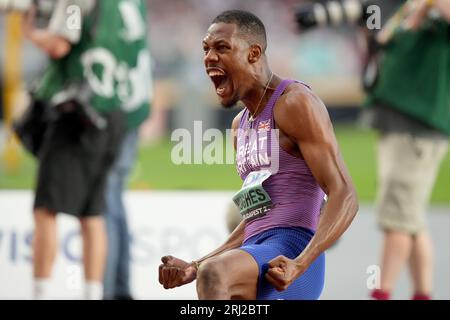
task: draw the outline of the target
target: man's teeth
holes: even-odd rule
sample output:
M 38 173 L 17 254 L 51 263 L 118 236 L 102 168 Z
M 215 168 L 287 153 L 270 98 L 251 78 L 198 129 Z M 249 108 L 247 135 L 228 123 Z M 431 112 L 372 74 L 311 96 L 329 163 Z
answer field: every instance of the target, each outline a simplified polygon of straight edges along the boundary
M 218 71 L 210 71 L 209 74 L 210 77 L 215 76 L 223 76 L 224 74 L 222 72 Z

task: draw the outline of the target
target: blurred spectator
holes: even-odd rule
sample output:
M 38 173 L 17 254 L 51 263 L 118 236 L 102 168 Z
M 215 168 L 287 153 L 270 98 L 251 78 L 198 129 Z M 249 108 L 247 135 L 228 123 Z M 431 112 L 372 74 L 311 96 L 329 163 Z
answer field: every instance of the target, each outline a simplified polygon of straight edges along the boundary
M 84 298 L 89 299 L 100 299 L 103 295 L 103 279 L 106 251 L 106 236 L 102 214 L 105 209 L 105 187 L 110 169 L 121 152 L 125 128 L 136 128 L 148 115 L 148 94 L 149 56 L 145 40 L 145 23 L 139 24 L 139 14 L 145 8 L 135 1 L 110 1 L 64 0 L 56 2 L 48 28 L 36 28 L 34 21 L 34 10 L 28 14 L 24 24 L 25 34 L 31 41 L 50 56 L 52 60 L 33 93 L 34 101 L 41 107 L 45 106 L 51 120 L 38 154 L 39 168 L 34 207 L 35 229 L 33 247 L 34 285 L 33 296 L 37 299 L 48 298 L 49 280 L 57 250 L 56 223 L 56 213 L 63 212 L 74 216 L 80 219 L 83 242 L 83 260 L 86 283 Z
M 381 262 L 381 288 L 373 291 L 371 296 L 376 299 L 389 299 L 393 290 L 401 268 L 408 262 L 412 278 L 414 294 L 412 299 L 430 299 L 432 291 L 432 244 L 427 229 L 425 212 L 441 162 L 446 154 L 450 129 L 450 0 L 415 0 L 406 3 L 376 37 L 383 47 L 378 74 L 370 91 L 367 103 L 371 106 L 372 117 L 371 123 L 381 134 L 378 144 L 378 163 L 379 179 L 378 202 L 378 222 L 384 233 L 384 241 Z
M 3 111 L 4 113 L 3 107 L 4 109 L 3 102 L 4 104 L 3 97 L 3 92 L 4 88 L 3 87 L 3 83 L 0 75 L 0 122 L 3 121 Z M 2 72 L 1 68 L 0 71 L 1 72 Z
M 141 99 L 138 104 L 132 105 L 126 101 L 122 106 L 124 110 L 130 109 L 139 111 L 129 113 L 128 122 L 128 127 L 117 158 L 108 177 L 106 192 L 106 221 L 108 240 L 108 250 L 104 280 L 104 299 L 131 300 L 132 296 L 130 286 L 130 241 L 127 217 L 122 195 L 127 183 L 130 172 L 135 162 L 139 137 L 139 125 L 147 118 L 150 98 L 149 93 L 152 93 L 152 82 L 150 66 L 150 56 L 147 41 L 147 13 L 145 1 L 129 1 L 127 10 L 123 12 L 125 21 L 130 23 L 132 19 L 135 25 L 140 26 L 140 29 L 130 30 L 128 34 L 131 38 L 126 39 L 129 57 L 139 67 L 140 78 L 135 80 L 142 83 L 134 82 L 130 75 L 130 83 L 135 87 L 131 89 L 135 91 L 139 89 L 144 91 L 136 93 L 145 95 L 133 97 Z M 119 34 L 126 31 L 118 30 Z M 125 25 L 132 26 L 127 23 Z

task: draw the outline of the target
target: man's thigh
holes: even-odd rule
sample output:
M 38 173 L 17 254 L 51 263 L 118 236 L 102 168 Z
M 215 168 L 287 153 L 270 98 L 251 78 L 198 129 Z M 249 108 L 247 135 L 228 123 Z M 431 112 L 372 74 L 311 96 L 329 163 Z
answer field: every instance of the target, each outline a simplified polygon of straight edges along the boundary
M 256 299 L 259 272 L 259 268 L 253 257 L 247 252 L 237 249 L 233 249 L 213 258 L 215 263 L 219 264 L 224 273 L 223 272 L 224 281 L 227 285 L 231 299 L 254 300 Z

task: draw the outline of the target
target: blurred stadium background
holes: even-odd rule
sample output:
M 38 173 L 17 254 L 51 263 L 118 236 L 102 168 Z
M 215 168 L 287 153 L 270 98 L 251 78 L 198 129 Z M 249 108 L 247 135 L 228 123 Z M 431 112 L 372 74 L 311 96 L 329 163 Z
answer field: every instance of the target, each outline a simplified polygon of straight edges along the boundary
M 176 165 L 172 163 L 170 133 L 177 128 L 192 130 L 193 121 L 202 120 L 203 129 L 214 128 L 225 130 L 239 109 L 222 110 L 218 104 L 211 84 L 203 69 L 201 40 L 212 18 L 225 9 L 234 8 L 248 9 L 259 15 L 267 26 L 269 40 L 268 55 L 273 71 L 284 77 L 300 79 L 310 84 L 328 106 L 342 152 L 363 204 L 360 216 L 347 235 L 330 253 L 326 289 L 323 298 L 338 299 L 342 298 L 363 299 L 367 298 L 366 267 L 377 262 L 379 241 L 373 216 L 376 182 L 375 132 L 359 124 L 358 118 L 364 96 L 360 80 L 364 56 L 364 50 L 358 31 L 349 26 L 316 29 L 303 34 L 297 32 L 294 16 L 295 7 L 305 1 L 295 0 L 207 0 L 149 0 L 148 4 L 149 12 L 149 36 L 152 54 L 155 97 L 151 117 L 142 128 L 139 156 L 130 183 L 131 190 L 127 196 L 131 219 L 144 219 L 151 228 L 147 231 L 162 238 L 153 245 L 164 247 L 163 233 L 157 226 L 169 226 L 164 215 L 172 213 L 166 206 L 154 204 L 164 198 L 176 200 L 191 197 L 189 214 L 207 214 L 195 208 L 202 205 L 202 198 L 218 199 L 218 206 L 209 200 L 210 215 L 218 215 L 210 230 L 217 230 L 216 239 L 199 250 L 201 254 L 213 243 L 225 237 L 225 214 L 228 197 L 241 186 L 233 165 Z M 34 182 L 36 163 L 9 134 L 10 113 L 25 105 L 24 90 L 46 68 L 46 58 L 30 44 L 21 40 L 17 21 L 0 14 L 0 142 L 0 279 L 6 281 L 10 274 L 19 271 L 31 281 L 29 254 L 29 233 L 32 227 L 31 210 L 31 191 Z M 432 195 L 431 222 L 437 230 L 450 222 L 450 153 L 444 161 Z M 161 252 L 159 248 L 149 261 L 137 263 L 134 284 L 139 287 L 138 298 L 193 298 L 193 288 L 177 293 L 146 289 L 138 282 L 140 275 L 145 274 L 147 286 L 155 286 L 157 258 Z M 449 290 L 439 289 L 440 281 L 448 282 L 447 270 L 450 266 L 450 257 L 444 243 L 450 243 L 450 237 L 439 234 L 438 252 L 437 298 L 450 298 Z M 29 298 L 28 283 L 22 281 L 16 294 L 10 294 L 0 282 L 0 298 Z M 351 262 L 358 259 L 351 252 L 359 252 L 362 261 L 353 272 L 345 273 L 347 283 L 340 283 L 337 279 L 340 271 L 351 267 Z M 201 232 L 194 217 L 186 232 L 191 235 Z M 20 243 L 27 248 L 23 259 L 15 257 Z M 408 298 L 408 288 L 404 286 L 399 289 L 399 298 Z M 78 265 L 76 260 L 70 260 L 67 255 L 63 266 Z M 182 225 L 174 225 L 175 234 L 184 230 Z M 179 221 L 180 212 L 175 212 L 171 221 Z M 75 226 L 69 223 L 65 235 Z M 192 259 L 189 251 L 184 251 L 188 259 Z

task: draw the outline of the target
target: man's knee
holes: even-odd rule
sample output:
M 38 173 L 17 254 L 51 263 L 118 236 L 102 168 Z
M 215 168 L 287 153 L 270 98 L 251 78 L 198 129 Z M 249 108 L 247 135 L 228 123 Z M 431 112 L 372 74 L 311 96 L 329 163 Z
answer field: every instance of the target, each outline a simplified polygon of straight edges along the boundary
M 201 286 L 208 287 L 217 287 L 226 285 L 226 276 L 225 269 L 223 265 L 219 259 L 212 258 L 205 261 L 201 264 L 197 273 L 197 281 Z
M 56 213 L 48 209 L 44 208 L 38 208 L 34 209 L 34 220 L 37 225 L 52 223 L 55 223 L 56 219 Z
M 104 227 L 104 221 L 103 216 L 97 216 L 93 217 L 89 217 L 81 218 L 80 221 L 82 232 L 99 232 L 103 231 Z

